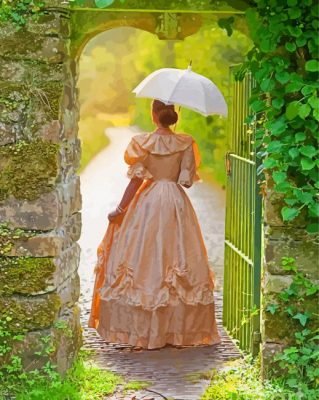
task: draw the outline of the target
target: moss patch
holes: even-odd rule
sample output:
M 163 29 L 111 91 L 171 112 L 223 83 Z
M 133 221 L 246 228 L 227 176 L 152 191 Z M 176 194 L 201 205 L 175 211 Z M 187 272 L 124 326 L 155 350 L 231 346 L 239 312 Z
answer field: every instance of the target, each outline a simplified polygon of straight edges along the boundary
M 39 297 L 22 299 L 14 297 L 0 297 L 0 313 L 3 318 L 7 318 L 8 324 L 8 330 L 12 332 L 21 332 L 47 328 L 51 326 L 55 320 L 61 305 L 61 298 L 56 294 L 51 294 Z
M 15 240 L 19 239 L 20 240 L 27 240 L 31 237 L 35 236 L 38 232 L 33 230 L 26 230 L 18 228 L 10 228 L 9 224 L 7 223 L 1 223 L 0 226 L 0 256 L 4 256 L 6 254 L 10 252 L 13 247 Z
M 11 195 L 18 199 L 34 200 L 43 193 L 51 191 L 54 187 L 58 175 L 59 165 L 58 157 L 59 145 L 45 142 L 39 139 L 29 142 L 21 141 L 13 145 L 4 146 L 0 148 L 0 202 Z
M 13 257 L 2 257 L 0 260 L 0 295 L 25 294 L 30 294 L 38 292 L 45 289 L 47 285 L 47 281 L 51 278 L 56 268 L 53 262 L 52 258 Z

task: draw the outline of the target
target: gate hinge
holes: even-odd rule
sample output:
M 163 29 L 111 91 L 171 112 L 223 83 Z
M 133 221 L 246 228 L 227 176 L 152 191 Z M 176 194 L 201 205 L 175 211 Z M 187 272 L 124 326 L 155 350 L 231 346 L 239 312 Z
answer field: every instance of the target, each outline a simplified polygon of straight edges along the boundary
M 260 343 L 261 341 L 261 333 L 258 331 L 254 331 L 253 334 L 253 342 L 256 343 Z
M 229 151 L 227 153 L 226 151 L 225 158 L 225 164 L 226 172 L 227 176 L 230 176 L 231 174 L 231 164 L 230 155 L 235 153 Z

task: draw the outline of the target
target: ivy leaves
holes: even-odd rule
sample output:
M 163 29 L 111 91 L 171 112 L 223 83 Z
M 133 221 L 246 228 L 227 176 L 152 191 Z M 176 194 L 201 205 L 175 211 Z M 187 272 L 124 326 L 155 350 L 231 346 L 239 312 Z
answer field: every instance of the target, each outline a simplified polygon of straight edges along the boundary
M 42 9 L 45 4 L 42 0 L 18 0 L 14 2 L 7 0 L 3 0 L 0 9 L 0 21 L 11 21 L 18 31 L 21 27 L 25 25 L 29 16 L 32 19 L 37 19 L 39 16 L 44 15 L 44 11 Z
M 313 72 L 318 72 L 319 70 L 319 64 L 318 60 L 313 60 L 315 59 L 311 60 L 310 60 L 306 62 L 305 67 L 306 71 Z
M 281 210 L 283 221 L 292 221 L 303 212 L 308 222 L 307 231 L 312 234 L 318 230 L 318 199 L 317 192 L 319 187 L 318 154 L 318 123 L 319 119 L 318 76 L 319 71 L 318 36 L 316 31 L 319 25 L 315 10 L 315 2 L 311 0 L 300 2 L 294 0 L 266 2 L 262 0 L 256 0 L 256 8 L 247 12 L 247 20 L 256 46 L 248 53 L 243 70 L 250 70 L 256 83 L 256 87 L 250 99 L 250 107 L 256 118 L 251 118 L 253 125 L 262 118 L 262 122 L 256 130 L 256 148 L 262 160 L 262 169 L 272 176 L 275 191 L 284 195 L 284 204 Z
M 290 323 L 296 328 L 294 334 L 294 342 L 285 348 L 282 352 L 278 352 L 274 357 L 274 361 L 279 361 L 279 365 L 285 372 L 285 376 L 286 384 L 297 392 L 305 394 L 301 398 L 308 399 L 317 398 L 315 391 L 317 394 L 318 364 L 319 357 L 318 346 L 318 342 L 319 336 L 315 325 L 316 319 L 316 314 L 312 305 L 316 303 L 319 286 L 306 276 L 298 268 L 295 263 L 295 259 L 291 257 L 282 257 L 282 267 L 284 271 L 289 271 L 292 278 L 291 284 L 287 287 L 279 292 L 266 306 L 265 311 L 273 315 L 277 313 L 277 318 L 288 318 Z
M 113 4 L 115 0 L 95 0 L 95 3 L 98 8 L 104 8 L 109 6 Z
M 99 8 L 104 8 L 108 7 L 114 3 L 116 1 L 114 0 L 95 0 L 95 5 Z M 120 0 L 118 1 L 122 4 L 124 4 L 126 0 Z

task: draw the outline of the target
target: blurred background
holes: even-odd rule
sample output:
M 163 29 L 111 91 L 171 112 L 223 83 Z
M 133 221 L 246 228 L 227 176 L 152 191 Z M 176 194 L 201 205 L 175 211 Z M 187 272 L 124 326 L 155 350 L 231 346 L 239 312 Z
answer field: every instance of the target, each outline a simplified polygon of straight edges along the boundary
M 150 132 L 155 129 L 150 116 L 151 99 L 136 99 L 131 90 L 150 73 L 157 69 L 166 67 L 187 68 L 190 59 L 192 59 L 193 71 L 205 75 L 215 83 L 222 92 L 229 106 L 231 101 L 229 94 L 229 66 L 243 61 L 244 55 L 252 45 L 251 41 L 242 33 L 235 31 L 231 37 L 227 36 L 226 32 L 217 26 L 213 28 L 203 27 L 200 31 L 182 41 L 162 41 L 154 35 L 147 32 L 127 27 L 113 29 L 102 33 L 93 38 L 86 46 L 81 55 L 80 62 L 80 72 L 78 84 L 80 99 L 80 110 L 79 135 L 82 142 L 82 155 L 81 172 L 92 159 L 96 155 L 110 143 L 104 129 L 113 126 L 127 126 L 136 125 L 143 131 Z M 227 141 L 227 119 L 219 116 L 204 117 L 185 108 L 181 108 L 175 132 L 184 132 L 192 135 L 197 141 L 201 150 L 202 162 L 199 173 L 203 179 L 217 183 L 223 187 L 226 178 L 224 164 Z

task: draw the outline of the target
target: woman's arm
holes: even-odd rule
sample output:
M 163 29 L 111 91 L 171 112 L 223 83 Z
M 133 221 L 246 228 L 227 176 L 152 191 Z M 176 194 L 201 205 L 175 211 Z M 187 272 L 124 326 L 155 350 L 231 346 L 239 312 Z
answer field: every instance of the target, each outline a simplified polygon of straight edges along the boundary
M 142 179 L 135 177 L 130 180 L 130 181 L 126 188 L 122 198 L 119 204 L 119 205 L 122 209 L 126 209 L 129 204 L 133 198 L 139 188 L 143 182 L 143 179 Z M 115 218 L 118 216 L 122 214 L 117 210 L 116 210 L 107 215 L 110 222 L 112 222 L 117 219 Z

